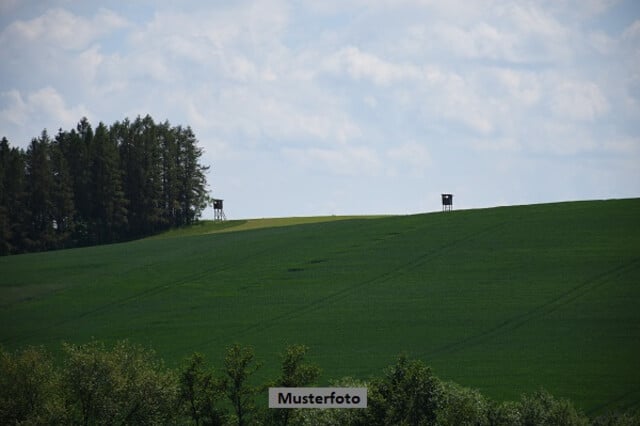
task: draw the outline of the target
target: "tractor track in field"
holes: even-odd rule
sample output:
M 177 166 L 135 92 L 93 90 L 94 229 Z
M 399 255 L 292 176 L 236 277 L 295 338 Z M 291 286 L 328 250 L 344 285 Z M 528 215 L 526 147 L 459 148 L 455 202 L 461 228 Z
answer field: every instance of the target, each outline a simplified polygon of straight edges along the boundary
M 188 276 L 153 286 L 128 296 L 111 301 L 79 313 L 71 317 L 55 322 L 44 325 L 32 331 L 31 333 L 18 336 L 10 336 L 4 339 L 1 343 L 18 343 L 29 339 L 33 335 L 83 319 L 138 300 L 159 294 L 174 287 L 188 283 L 210 275 L 230 270 L 251 259 L 272 252 L 275 248 L 287 244 L 284 242 L 278 245 L 270 244 L 263 249 L 229 262 L 202 270 Z M 153 271 L 153 265 L 157 263 L 145 266 Z M 364 222 L 358 225 L 362 227 L 368 225 Z
M 505 221 L 482 229 L 446 243 L 436 249 L 426 252 L 380 275 L 365 280 L 353 285 L 316 299 L 283 313 L 255 323 L 229 334 L 210 339 L 201 343 L 196 347 L 205 347 L 215 343 L 227 342 L 231 337 L 240 338 L 258 332 L 262 332 L 275 326 L 282 321 L 289 321 L 320 308 L 330 302 L 335 302 L 343 299 L 352 293 L 368 285 L 377 285 L 385 282 L 392 278 L 396 278 L 400 274 L 410 271 L 430 260 L 440 256 L 452 248 L 460 244 L 491 232 L 503 227 L 510 223 Z M 410 232 L 419 232 L 419 228 L 413 228 L 402 233 L 387 234 L 385 238 L 373 240 L 373 245 L 378 244 L 382 241 L 397 237 Z
M 480 344 L 487 340 L 504 333 L 512 331 L 535 319 L 543 317 L 576 300 L 586 294 L 596 289 L 613 282 L 612 278 L 624 275 L 640 266 L 640 258 L 637 258 L 623 264 L 616 266 L 589 278 L 576 286 L 542 304 L 535 307 L 522 314 L 517 315 L 502 322 L 489 329 L 462 339 L 442 346 L 432 351 L 419 354 L 422 359 L 432 359 Z
M 71 317 L 52 323 L 43 326 L 34 330 L 29 335 L 11 336 L 5 339 L 1 343 L 15 343 L 29 339 L 32 335 L 86 318 L 132 302 L 136 300 L 153 296 L 180 285 L 197 280 L 210 274 L 223 272 L 232 269 L 243 262 L 256 256 L 260 256 L 273 250 L 273 246 L 268 247 L 239 259 L 235 259 L 231 262 L 226 263 L 201 270 L 185 277 L 183 276 L 176 280 L 167 282 L 150 287 L 131 295 L 108 302 L 88 310 L 83 311 Z M 152 266 L 147 265 L 147 268 L 154 270 Z

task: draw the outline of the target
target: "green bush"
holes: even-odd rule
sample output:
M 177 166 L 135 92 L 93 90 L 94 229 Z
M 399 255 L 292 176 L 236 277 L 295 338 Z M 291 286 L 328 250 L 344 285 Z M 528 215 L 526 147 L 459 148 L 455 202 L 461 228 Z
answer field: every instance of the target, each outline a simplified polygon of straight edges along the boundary
M 580 426 L 589 424 L 588 418 L 574 408 L 568 400 L 556 399 L 550 394 L 544 390 L 540 390 L 530 395 L 523 395 L 518 407 L 520 415 L 520 424 L 524 426 Z
M 21 351 L 12 354 L 0 349 L 0 424 L 46 424 L 58 417 L 59 411 L 59 398 L 57 394 L 58 382 L 51 358 L 43 348 L 29 347 Z
M 289 346 L 281 356 L 282 368 L 280 376 L 262 386 L 252 385 L 253 374 L 260 366 L 252 348 L 234 344 L 227 349 L 220 375 L 212 368 L 207 367 L 203 355 L 196 353 L 189 357 L 178 371 L 167 369 L 151 350 L 123 341 L 110 348 L 95 340 L 83 345 L 64 344 L 62 367 L 56 368 L 49 354 L 42 348 L 29 347 L 19 352 L 9 353 L 0 348 L 0 425 L 15 425 L 83 424 L 88 425 L 117 424 L 136 424 L 252 425 L 256 424 L 301 426 L 320 425 L 385 425 L 570 426 L 640 426 L 639 413 L 612 413 L 590 420 L 567 400 L 556 398 L 544 390 L 524 395 L 517 402 L 497 402 L 487 400 L 479 391 L 463 387 L 453 382 L 441 382 L 423 362 L 402 356 L 379 377 L 375 377 L 366 382 L 351 378 L 330 382 L 333 387 L 368 387 L 368 409 L 273 409 L 257 408 L 255 400 L 258 395 L 266 401 L 267 386 L 288 387 L 312 386 L 319 376 L 320 368 L 304 361 L 309 348 L 302 345 Z
M 396 364 L 386 370 L 382 378 L 372 380 L 368 389 L 368 408 L 366 414 L 366 423 L 372 425 L 429 425 L 435 423 L 438 411 L 443 401 L 443 386 L 439 379 L 433 375 L 431 369 L 420 360 L 409 360 L 405 355 L 401 355 L 397 360 Z
M 489 425 L 489 406 L 485 398 L 479 391 L 464 387 L 452 382 L 445 382 L 443 385 L 440 406 L 437 411 L 437 424 L 445 426 L 456 426 Z
M 591 423 L 595 426 L 640 426 L 640 412 L 636 411 L 634 412 L 621 413 L 617 412 L 609 413 L 598 417 Z
M 174 372 L 164 368 L 162 362 L 156 359 L 153 352 L 125 341 L 116 343 L 111 350 L 107 350 L 102 343 L 95 341 L 82 345 L 64 344 L 64 351 L 66 356 L 62 373 L 62 384 L 67 401 L 68 415 L 71 423 L 92 424 L 165 424 L 174 422 L 177 416 L 178 394 L 178 381 Z
M 194 353 L 186 362 L 180 373 L 180 397 L 184 415 L 192 420 L 196 426 L 203 425 L 224 425 L 228 416 L 226 410 L 222 408 L 222 401 L 224 397 L 224 384 L 222 379 L 215 376 L 215 370 L 206 368 L 204 356 L 199 353 Z
M 294 419 L 291 424 L 298 426 L 309 426 L 324 425 L 331 426 L 354 425 L 366 425 L 366 409 L 294 409 L 295 414 Z M 349 377 L 330 382 L 332 387 L 368 387 L 367 383 Z

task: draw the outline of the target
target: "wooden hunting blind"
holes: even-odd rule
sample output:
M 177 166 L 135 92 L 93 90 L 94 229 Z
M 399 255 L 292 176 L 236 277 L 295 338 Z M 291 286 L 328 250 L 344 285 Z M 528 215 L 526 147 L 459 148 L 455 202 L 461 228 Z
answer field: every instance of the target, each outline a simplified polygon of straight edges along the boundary
M 442 198 L 442 201 L 443 211 L 450 211 L 452 210 L 453 200 L 453 194 L 441 194 Z
M 222 221 L 226 220 L 226 217 L 224 213 L 223 206 L 223 200 L 221 199 L 213 199 L 214 216 L 214 220 L 217 221 Z

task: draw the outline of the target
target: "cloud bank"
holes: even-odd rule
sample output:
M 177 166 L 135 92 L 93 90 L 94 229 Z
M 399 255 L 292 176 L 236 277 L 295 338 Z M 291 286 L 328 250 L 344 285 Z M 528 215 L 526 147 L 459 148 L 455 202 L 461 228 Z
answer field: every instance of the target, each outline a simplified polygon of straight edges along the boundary
M 296 2 L 255 0 L 222 4 L 207 2 L 137 2 L 127 7 L 117 2 L 3 2 L 0 25 L 0 131 L 13 145 L 24 146 L 43 129 L 71 128 L 85 115 L 95 124 L 149 113 L 157 120 L 191 126 L 206 151 L 205 159 L 212 167 L 208 180 L 216 196 L 227 199 L 229 217 L 254 217 L 335 214 L 402 213 L 438 210 L 440 192 L 453 192 L 460 208 L 566 200 L 640 196 L 640 9 L 635 1 L 517 1 L 437 2 L 418 0 L 364 2 L 359 0 L 302 4 Z

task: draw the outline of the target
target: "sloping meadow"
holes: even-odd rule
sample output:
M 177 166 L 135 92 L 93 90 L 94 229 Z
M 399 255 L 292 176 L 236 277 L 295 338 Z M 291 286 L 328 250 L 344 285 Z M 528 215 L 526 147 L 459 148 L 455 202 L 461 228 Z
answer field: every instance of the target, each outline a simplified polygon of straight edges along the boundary
M 38 344 L 59 352 L 62 342 L 83 343 L 95 338 L 110 343 L 124 338 L 152 348 L 170 365 L 176 365 L 196 350 L 218 364 L 224 348 L 235 342 L 252 346 L 265 362 L 258 375 L 274 376 L 278 368 L 278 353 L 289 344 L 300 343 L 310 347 L 309 358 L 323 369 L 321 382 L 348 376 L 363 379 L 378 373 L 401 353 L 426 362 L 439 377 L 476 389 L 493 398 L 517 400 L 520 394 L 543 387 L 556 396 L 569 399 L 588 413 L 640 406 L 640 371 L 637 367 L 640 347 L 640 199 L 535 205 L 376 218 L 359 218 L 256 229 L 233 232 L 233 226 L 223 229 L 227 232 L 141 240 L 126 243 L 0 258 L 0 345 L 10 350 Z

